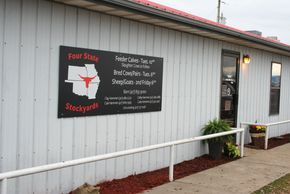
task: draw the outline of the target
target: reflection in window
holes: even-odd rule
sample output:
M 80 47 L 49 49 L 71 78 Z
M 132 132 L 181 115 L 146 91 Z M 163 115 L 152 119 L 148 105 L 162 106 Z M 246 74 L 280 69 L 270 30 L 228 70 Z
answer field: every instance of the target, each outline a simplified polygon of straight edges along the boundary
M 223 59 L 223 81 L 234 81 L 235 83 L 236 77 L 236 63 L 237 63 L 236 61 L 237 59 L 233 57 L 228 56 L 224 56 Z
M 278 114 L 279 113 L 280 101 L 280 95 L 281 77 L 281 66 L 283 66 L 279 63 L 272 62 L 274 63 L 272 63 L 271 84 L 270 102 L 270 115 L 274 114 Z

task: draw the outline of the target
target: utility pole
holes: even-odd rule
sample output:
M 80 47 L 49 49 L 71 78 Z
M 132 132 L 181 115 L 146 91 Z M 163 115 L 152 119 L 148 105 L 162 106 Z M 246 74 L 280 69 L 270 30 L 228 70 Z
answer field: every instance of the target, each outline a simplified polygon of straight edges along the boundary
M 220 23 L 220 14 L 221 4 L 221 0 L 218 0 L 218 5 L 217 10 L 218 8 L 217 13 L 217 23 Z

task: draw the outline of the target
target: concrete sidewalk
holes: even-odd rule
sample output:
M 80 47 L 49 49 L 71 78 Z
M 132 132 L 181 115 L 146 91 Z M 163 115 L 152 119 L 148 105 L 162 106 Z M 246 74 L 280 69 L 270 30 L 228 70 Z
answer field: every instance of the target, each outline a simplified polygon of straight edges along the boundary
M 245 149 L 245 157 L 241 159 L 210 169 L 192 175 L 157 187 L 145 192 L 145 194 L 166 194 L 170 193 L 179 194 L 191 194 L 195 193 L 208 194 L 248 194 L 268 184 L 286 174 L 290 172 L 290 144 L 287 144 L 267 151 L 261 150 Z

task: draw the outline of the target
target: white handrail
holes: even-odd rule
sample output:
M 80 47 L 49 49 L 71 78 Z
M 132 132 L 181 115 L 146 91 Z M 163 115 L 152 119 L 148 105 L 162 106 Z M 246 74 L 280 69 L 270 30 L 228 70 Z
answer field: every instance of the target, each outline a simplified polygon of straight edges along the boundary
M 271 126 L 276 125 L 288 123 L 290 122 L 290 120 L 287 120 L 283 121 L 271 123 L 268 123 L 267 126 Z
M 282 124 L 289 123 L 290 121 L 290 120 L 286 120 L 284 121 L 269 123 L 261 123 L 247 122 L 241 122 L 241 125 L 255 125 L 270 126 Z
M 252 125 L 256 125 L 265 126 L 267 127 L 265 133 L 265 140 L 264 149 L 267 150 L 268 148 L 269 131 L 269 129 L 270 125 L 271 126 L 283 124 L 288 123 L 290 123 L 290 120 L 284 120 L 286 121 L 282 121 L 270 123 L 262 123 L 246 122 L 242 122 L 240 123 L 240 127 Z
M 241 157 L 243 157 L 244 151 L 244 128 L 236 128 L 230 131 L 213 134 L 185 139 L 153 145 L 137 148 L 122 151 L 95 156 L 78 159 L 67 161 L 60 162 L 46 165 L 38 166 L 24 169 L 1 173 L 0 176 L 0 180 L 2 183 L 1 194 L 7 194 L 7 180 L 13 178 L 34 174 L 54 170 L 74 166 L 93 162 L 124 156 L 132 154 L 144 152 L 152 150 L 166 147 L 170 147 L 171 151 L 170 152 L 169 176 L 169 180 L 173 182 L 174 176 L 173 178 L 174 164 L 174 153 L 175 145 L 178 145 L 198 141 L 209 139 L 213 138 L 232 134 L 236 134 L 240 133 L 240 145 Z

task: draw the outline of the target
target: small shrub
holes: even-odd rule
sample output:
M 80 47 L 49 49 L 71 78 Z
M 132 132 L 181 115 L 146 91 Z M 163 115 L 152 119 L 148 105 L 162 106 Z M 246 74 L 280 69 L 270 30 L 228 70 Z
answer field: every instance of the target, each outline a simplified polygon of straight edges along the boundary
M 240 157 L 240 151 L 236 145 L 230 142 L 227 142 L 225 145 L 225 153 L 230 157 L 235 158 Z

